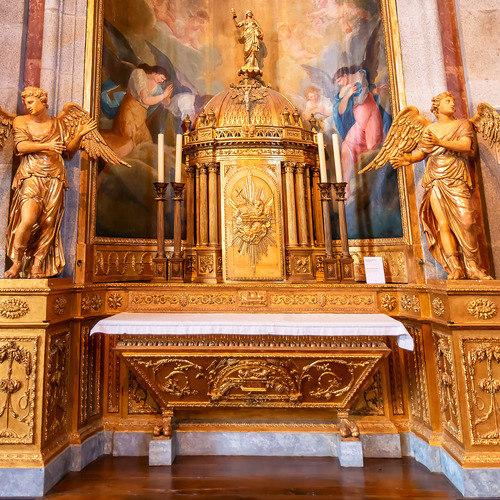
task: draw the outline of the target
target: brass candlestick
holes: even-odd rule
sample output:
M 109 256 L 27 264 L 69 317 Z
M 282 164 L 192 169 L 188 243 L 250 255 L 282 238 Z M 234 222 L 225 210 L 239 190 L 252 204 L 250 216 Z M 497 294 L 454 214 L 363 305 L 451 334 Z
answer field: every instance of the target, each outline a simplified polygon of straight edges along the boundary
M 340 231 L 342 253 L 340 260 L 341 281 L 348 283 L 355 283 L 354 274 L 354 261 L 351 256 L 349 250 L 345 205 L 345 193 L 347 182 L 341 182 L 339 183 L 333 183 L 336 193 L 336 201 L 338 202 Z
M 176 282 L 184 282 L 184 260 L 181 249 L 181 208 L 182 196 L 185 184 L 181 183 L 173 182 L 172 185 L 174 191 L 174 195 L 173 199 L 174 203 L 174 249 L 173 256 L 169 262 L 170 268 L 169 277 L 169 281 Z
M 165 224 L 164 219 L 166 196 L 166 190 L 169 183 L 161 182 L 153 182 L 156 191 L 156 195 L 155 199 L 157 203 L 157 252 L 153 260 L 153 282 L 167 282 L 167 258 L 165 252 Z
M 323 222 L 325 246 L 324 271 L 324 282 L 340 282 L 340 276 L 337 259 L 333 258 L 332 247 L 331 222 L 330 218 L 329 203 L 331 199 L 330 193 L 332 184 L 330 183 L 318 183 L 322 205 L 323 213 Z

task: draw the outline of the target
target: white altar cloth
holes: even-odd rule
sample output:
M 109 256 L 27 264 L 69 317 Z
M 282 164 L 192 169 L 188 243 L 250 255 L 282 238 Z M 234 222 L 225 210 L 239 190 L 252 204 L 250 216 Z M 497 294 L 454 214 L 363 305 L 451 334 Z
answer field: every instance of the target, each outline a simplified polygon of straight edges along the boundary
M 91 334 L 97 333 L 127 335 L 261 335 L 316 336 L 396 336 L 399 347 L 412 351 L 414 347 L 413 339 L 401 322 L 384 314 L 310 314 L 236 313 L 133 313 L 123 312 L 101 320 L 92 328 Z

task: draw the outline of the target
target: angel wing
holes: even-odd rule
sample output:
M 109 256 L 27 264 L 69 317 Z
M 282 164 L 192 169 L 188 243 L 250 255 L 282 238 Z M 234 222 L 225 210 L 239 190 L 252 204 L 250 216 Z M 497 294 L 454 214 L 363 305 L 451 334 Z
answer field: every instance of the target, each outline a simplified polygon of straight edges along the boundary
M 477 112 L 470 121 L 475 129 L 485 140 L 489 142 L 490 147 L 495 149 L 500 155 L 500 116 L 496 110 L 493 107 L 486 103 L 480 103 L 478 106 Z
M 424 129 L 429 123 L 426 119 L 419 114 L 419 110 L 413 106 L 408 106 L 399 112 L 395 118 L 380 151 L 371 163 L 359 172 L 360 174 L 375 169 L 381 169 L 392 158 L 413 151 L 422 137 Z
M 12 123 L 16 115 L 9 113 L 0 107 L 0 150 L 4 148 L 5 141 L 8 137 L 12 128 Z
M 100 158 L 111 164 L 119 164 L 130 167 L 130 165 L 119 158 L 113 150 L 109 146 L 101 135 L 97 130 L 93 130 L 83 137 L 80 147 L 93 159 Z M 64 127 L 69 134 L 70 140 L 75 136 L 77 129 L 80 124 L 84 124 L 91 120 L 90 116 L 82 107 L 75 103 L 67 103 L 57 117 L 64 125 Z
M 332 82 L 332 77 L 327 73 L 321 69 L 308 65 L 302 64 L 302 68 L 306 71 L 312 83 L 316 85 L 321 88 L 324 96 L 328 98 L 333 102 L 336 94 L 335 90 L 335 86 Z

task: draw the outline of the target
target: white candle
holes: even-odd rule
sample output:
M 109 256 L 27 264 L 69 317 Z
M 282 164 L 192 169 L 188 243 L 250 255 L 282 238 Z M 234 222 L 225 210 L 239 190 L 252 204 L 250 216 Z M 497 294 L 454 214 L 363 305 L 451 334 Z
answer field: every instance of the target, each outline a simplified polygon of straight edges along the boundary
M 332 138 L 334 158 L 334 163 L 336 175 L 336 182 L 338 183 L 343 182 L 342 169 L 340 153 L 339 142 L 337 134 L 332 134 Z
M 175 170 L 175 183 L 181 183 L 182 181 L 182 138 L 183 138 L 182 134 L 176 134 L 176 147 Z
M 158 134 L 158 182 L 162 183 L 165 182 L 164 156 L 164 134 Z
M 327 177 L 326 163 L 325 156 L 324 139 L 322 133 L 317 133 L 318 152 L 319 156 L 320 170 L 320 182 L 324 183 L 328 182 Z

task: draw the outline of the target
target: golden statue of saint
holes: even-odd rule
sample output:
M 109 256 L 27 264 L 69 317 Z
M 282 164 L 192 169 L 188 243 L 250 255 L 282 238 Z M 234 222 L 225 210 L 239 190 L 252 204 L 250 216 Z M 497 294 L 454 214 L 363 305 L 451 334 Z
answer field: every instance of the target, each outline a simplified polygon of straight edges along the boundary
M 261 26 L 253 16 L 252 11 L 248 10 L 245 15 L 245 20 L 240 22 L 236 21 L 237 16 L 233 7 L 231 10 L 234 24 L 238 28 L 243 28 L 244 56 L 245 65 L 241 67 L 238 74 L 252 78 L 258 75 L 262 75 L 262 72 L 258 65 L 258 56 L 260 48 L 260 42 L 263 38 L 263 32 Z
M 359 173 L 380 168 L 389 161 L 394 168 L 405 166 L 427 159 L 426 167 L 422 182 L 425 191 L 420 209 L 420 217 L 429 250 L 435 259 L 440 263 L 450 279 L 492 279 L 479 264 L 478 242 L 472 200 L 472 185 L 467 158 L 474 148 L 474 130 L 479 131 L 493 146 L 498 147 L 500 126 L 500 117 L 492 107 L 484 103 L 478 105 L 478 112 L 471 120 L 455 118 L 455 98 L 450 92 L 444 92 L 433 98 L 431 110 L 438 120 L 431 123 L 420 115 L 418 109 L 412 106 L 404 108 L 396 117 L 381 150 L 372 162 Z
M 60 229 L 64 207 L 64 192 L 68 187 L 67 174 L 62 155 L 64 151 L 72 155 L 81 147 L 87 151 L 91 157 L 95 158 L 99 156 L 110 162 L 128 165 L 118 159 L 96 130 L 97 124 L 79 105 L 72 103 L 66 104 L 62 112 L 55 118 L 47 114 L 47 93 L 38 87 L 28 87 L 20 94 L 29 114 L 15 117 L 0 109 L 0 137 L 7 137 L 11 126 L 13 130 L 15 154 L 21 157 L 20 165 L 14 177 L 12 185 L 14 193 L 10 210 L 10 217 L 6 238 L 8 257 L 13 261 L 12 265 L 5 273 L 5 278 L 16 278 L 23 272 L 33 278 L 49 277 L 59 274 L 65 265 Z

